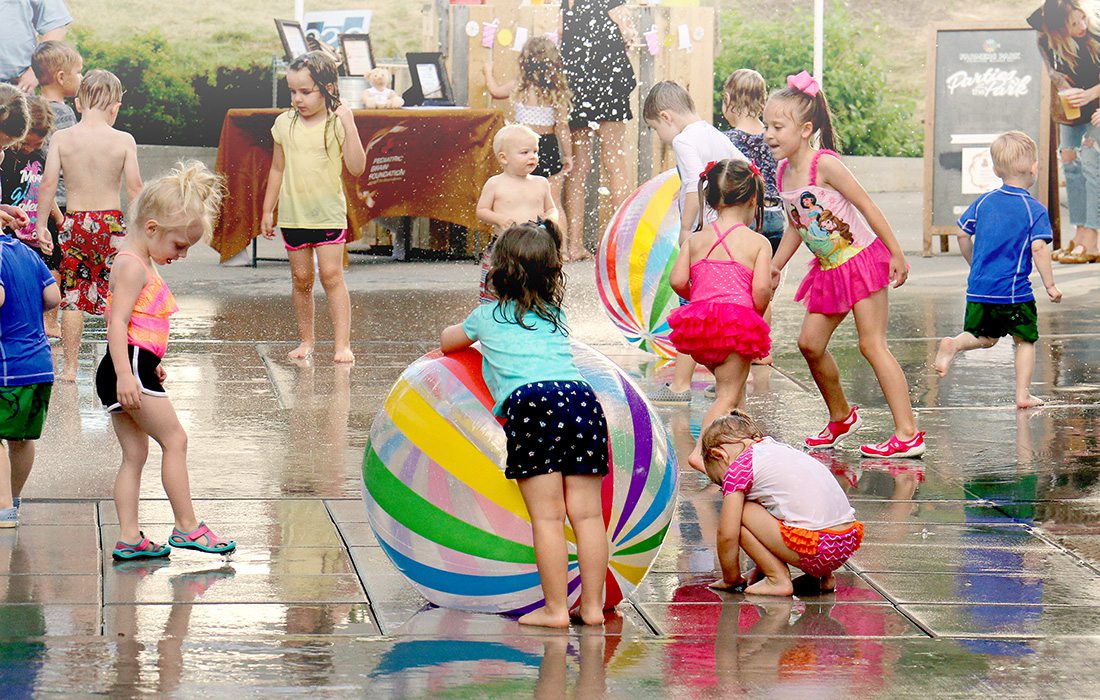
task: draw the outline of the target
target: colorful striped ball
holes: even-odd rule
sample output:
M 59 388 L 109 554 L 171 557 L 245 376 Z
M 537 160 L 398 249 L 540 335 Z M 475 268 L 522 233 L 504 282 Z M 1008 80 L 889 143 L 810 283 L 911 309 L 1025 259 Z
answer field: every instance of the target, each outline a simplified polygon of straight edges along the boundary
M 501 422 L 490 412 L 494 403 L 482 377 L 482 356 L 476 348 L 451 354 L 429 353 L 408 366 L 391 390 L 373 424 L 363 460 L 364 498 L 371 527 L 388 558 L 427 599 L 438 606 L 478 612 L 521 614 L 544 605 L 533 548 L 530 518 L 515 481 L 505 479 L 506 441 Z M 574 341 L 573 352 L 578 369 L 597 394 L 608 420 L 612 469 L 602 485 L 603 512 L 611 554 L 605 583 L 607 607 L 612 607 L 639 584 L 660 549 L 673 514 L 678 478 L 676 458 L 666 429 L 636 384 L 615 364 L 591 348 Z M 565 526 L 570 548 L 568 586 L 571 604 L 578 598 L 580 581 L 572 532 Z
M 608 225 L 597 251 L 595 268 L 597 287 L 603 306 L 610 319 L 630 344 L 663 357 L 675 357 L 675 349 L 669 338 L 668 314 L 678 305 L 678 298 L 669 285 L 668 279 L 679 250 L 680 217 L 677 200 L 681 181 L 674 169 L 662 173 L 640 186 L 620 207 Z

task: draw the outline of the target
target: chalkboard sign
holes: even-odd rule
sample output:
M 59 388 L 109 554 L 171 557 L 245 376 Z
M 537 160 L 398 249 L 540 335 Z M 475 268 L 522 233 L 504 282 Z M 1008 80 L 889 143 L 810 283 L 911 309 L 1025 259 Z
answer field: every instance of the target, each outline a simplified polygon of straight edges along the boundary
M 947 251 L 947 242 L 957 231 L 956 221 L 976 196 L 1002 184 L 993 172 L 988 148 L 997 135 L 1011 129 L 1025 132 L 1038 142 L 1040 173 L 1032 194 L 1047 205 L 1050 142 L 1049 82 L 1036 42 L 1036 32 L 1028 27 L 966 27 L 942 26 L 933 28 L 934 41 L 930 42 L 929 80 L 926 98 L 924 255 L 931 255 L 933 237 L 941 236 L 941 250 Z

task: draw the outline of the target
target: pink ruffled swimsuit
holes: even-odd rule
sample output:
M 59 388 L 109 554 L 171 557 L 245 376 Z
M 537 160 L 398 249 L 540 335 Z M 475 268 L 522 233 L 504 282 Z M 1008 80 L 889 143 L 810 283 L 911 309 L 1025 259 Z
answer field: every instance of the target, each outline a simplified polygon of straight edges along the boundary
M 690 273 L 691 292 L 689 304 L 673 309 L 668 318 L 671 340 L 679 352 L 689 354 L 698 362 L 708 367 L 718 366 L 733 352 L 752 359 L 764 358 L 770 351 L 770 327 L 755 310 L 752 295 L 753 270 L 734 260 L 713 260 L 708 257 L 720 245 L 733 257 L 725 243 L 725 237 L 744 224 L 737 224 L 723 233 L 713 224 L 717 237 L 706 256 L 693 264 Z
M 815 154 L 811 163 L 808 185 L 794 190 L 784 191 L 783 179 L 788 163 L 786 159 L 780 162 L 777 171 L 777 185 L 789 223 L 796 229 L 815 258 L 810 264 L 809 271 L 796 292 L 795 300 L 803 302 L 809 312 L 825 314 L 846 314 L 856 303 L 889 284 L 890 252 L 866 223 L 854 205 L 836 190 L 820 187 L 816 183 L 819 158 L 826 154 L 839 158 L 838 153 L 823 149 Z

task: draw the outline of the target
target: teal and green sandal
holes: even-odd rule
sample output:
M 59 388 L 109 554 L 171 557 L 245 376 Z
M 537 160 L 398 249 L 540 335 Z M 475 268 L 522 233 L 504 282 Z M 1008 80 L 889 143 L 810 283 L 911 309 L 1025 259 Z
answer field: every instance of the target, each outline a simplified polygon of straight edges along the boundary
M 143 532 L 139 532 L 141 539 L 137 544 L 131 544 L 118 540 L 112 553 L 113 559 L 122 561 L 143 558 L 154 558 L 167 557 L 170 553 L 170 548 L 166 545 L 158 545 L 144 536 Z

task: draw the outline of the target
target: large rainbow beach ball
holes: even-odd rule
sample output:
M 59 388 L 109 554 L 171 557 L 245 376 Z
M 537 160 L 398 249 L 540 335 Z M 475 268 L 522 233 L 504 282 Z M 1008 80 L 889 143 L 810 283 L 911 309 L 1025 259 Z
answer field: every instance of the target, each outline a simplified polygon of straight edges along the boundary
M 642 185 L 626 199 L 607 226 L 596 255 L 596 276 L 597 288 L 603 307 L 612 322 L 632 345 L 663 357 L 675 357 L 675 349 L 669 338 L 668 314 L 678 305 L 678 298 L 669 285 L 668 279 L 679 250 L 678 244 L 680 221 L 677 199 L 681 182 L 675 169 L 663 172 Z
M 369 522 L 382 548 L 396 567 L 431 602 L 442 607 L 478 612 L 521 614 L 542 606 L 543 599 L 535 562 L 530 519 L 516 483 L 505 478 L 506 440 L 501 423 L 491 412 L 493 401 L 482 377 L 482 356 L 476 348 L 451 354 L 429 353 L 408 366 L 392 388 L 372 426 L 363 461 L 364 496 Z M 668 433 L 634 382 L 610 360 L 582 343 L 573 342 L 574 359 L 584 379 L 593 386 L 608 420 L 612 469 L 603 481 L 602 498 L 610 555 L 606 581 L 606 604 L 611 608 L 640 583 L 663 543 L 674 509 L 678 478 L 676 459 Z M 570 551 L 568 588 L 571 603 L 578 599 L 580 581 L 572 532 L 566 525 Z

